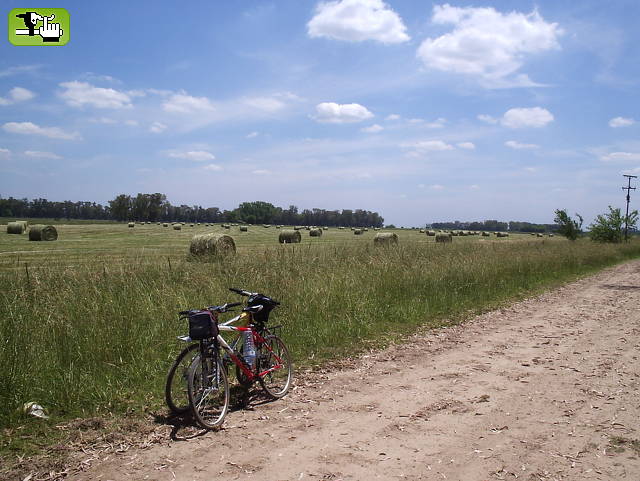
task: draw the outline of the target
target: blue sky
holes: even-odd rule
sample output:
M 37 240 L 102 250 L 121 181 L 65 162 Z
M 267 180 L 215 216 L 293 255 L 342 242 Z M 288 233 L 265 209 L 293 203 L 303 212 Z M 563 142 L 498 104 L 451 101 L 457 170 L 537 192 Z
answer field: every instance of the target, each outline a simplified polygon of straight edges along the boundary
M 104 203 L 121 193 L 164 192 L 172 203 L 233 208 L 243 201 L 262 200 L 284 207 L 339 209 L 360 208 L 379 212 L 387 223 L 406 226 L 446 220 L 522 220 L 551 223 L 556 207 L 583 214 L 587 223 L 609 206 L 623 206 L 623 173 L 640 173 L 640 33 L 637 27 L 640 5 L 636 0 L 563 2 L 545 1 L 426 2 L 403 0 L 172 2 L 62 2 L 50 6 L 67 8 L 72 18 L 68 45 L 53 47 L 16 47 L 7 42 L 0 43 L 0 195 L 55 200 L 89 200 Z M 6 13 L 25 4 L 5 1 Z

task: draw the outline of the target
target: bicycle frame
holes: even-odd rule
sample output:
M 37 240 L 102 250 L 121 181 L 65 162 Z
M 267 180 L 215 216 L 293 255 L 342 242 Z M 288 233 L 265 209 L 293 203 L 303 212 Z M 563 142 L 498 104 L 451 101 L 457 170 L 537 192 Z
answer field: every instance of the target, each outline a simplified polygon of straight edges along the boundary
M 242 355 L 233 349 L 224 339 L 219 333 L 217 339 L 219 345 L 223 348 L 230 358 L 242 371 L 247 378 L 251 381 L 261 378 L 274 371 L 283 367 L 282 359 L 275 354 L 262 335 L 253 327 L 243 327 L 231 326 L 231 324 L 239 320 L 244 319 L 249 316 L 248 322 L 251 320 L 249 313 L 244 312 L 239 315 L 217 326 L 220 332 L 238 332 L 240 333 L 248 331 L 252 333 L 255 346 L 263 345 L 274 357 L 278 364 L 268 369 L 261 372 L 255 373 L 251 370 L 242 357 Z

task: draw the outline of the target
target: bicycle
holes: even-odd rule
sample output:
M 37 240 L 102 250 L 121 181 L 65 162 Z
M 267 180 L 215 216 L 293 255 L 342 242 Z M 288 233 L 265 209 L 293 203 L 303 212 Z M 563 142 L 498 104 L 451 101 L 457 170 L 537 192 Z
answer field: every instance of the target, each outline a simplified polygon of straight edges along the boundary
M 281 338 L 274 333 L 280 326 L 267 327 L 270 312 L 279 305 L 278 301 L 259 293 L 252 293 L 241 289 L 229 288 L 233 292 L 248 297 L 247 305 L 239 315 L 219 325 L 217 315 L 240 303 L 226 304 L 201 310 L 182 311 L 181 314 L 189 317 L 190 339 L 199 341 L 197 351 L 187 372 L 187 393 L 191 410 L 198 423 L 206 428 L 213 429 L 221 426 L 229 409 L 229 388 L 227 367 L 235 363 L 237 379 L 246 389 L 257 381 L 268 395 L 274 399 L 283 398 L 290 388 L 293 374 L 293 369 L 288 350 Z M 230 346 L 219 332 L 239 332 L 239 338 L 243 338 L 242 353 L 237 351 L 238 337 Z M 231 326 L 238 321 L 242 321 L 240 326 Z M 225 354 L 221 356 L 221 348 Z

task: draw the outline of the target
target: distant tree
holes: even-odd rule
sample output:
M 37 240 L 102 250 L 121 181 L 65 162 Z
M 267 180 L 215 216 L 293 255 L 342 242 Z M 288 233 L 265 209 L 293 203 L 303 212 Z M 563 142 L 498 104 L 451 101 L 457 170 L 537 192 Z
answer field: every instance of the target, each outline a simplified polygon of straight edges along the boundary
M 556 209 L 554 221 L 558 224 L 558 233 L 565 236 L 569 240 L 575 241 L 582 232 L 583 218 L 579 214 L 575 214 L 578 220 L 574 220 L 567 214 L 566 210 Z
M 626 219 L 627 220 L 629 230 L 635 229 L 638 219 L 638 210 L 632 211 L 627 219 L 621 213 L 621 209 L 609 207 L 609 212 L 597 216 L 595 222 L 589 226 L 589 236 L 592 241 L 602 242 L 617 243 L 622 242 L 623 238 L 623 232 Z

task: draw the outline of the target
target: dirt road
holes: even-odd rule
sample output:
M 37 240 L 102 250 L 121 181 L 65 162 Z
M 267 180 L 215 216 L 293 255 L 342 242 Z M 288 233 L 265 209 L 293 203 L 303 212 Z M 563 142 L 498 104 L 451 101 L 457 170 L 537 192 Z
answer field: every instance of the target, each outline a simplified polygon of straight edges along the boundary
M 182 441 L 169 440 L 144 450 L 128 450 L 69 478 L 76 480 L 316 480 L 534 480 L 640 480 L 640 397 L 638 393 L 640 366 L 640 261 L 633 261 L 508 308 L 477 317 L 462 326 L 415 335 L 407 344 L 363 357 L 343 369 L 302 375 L 291 395 L 280 401 L 260 404 L 257 399 L 248 410 L 234 411 L 227 417 L 225 430 Z

